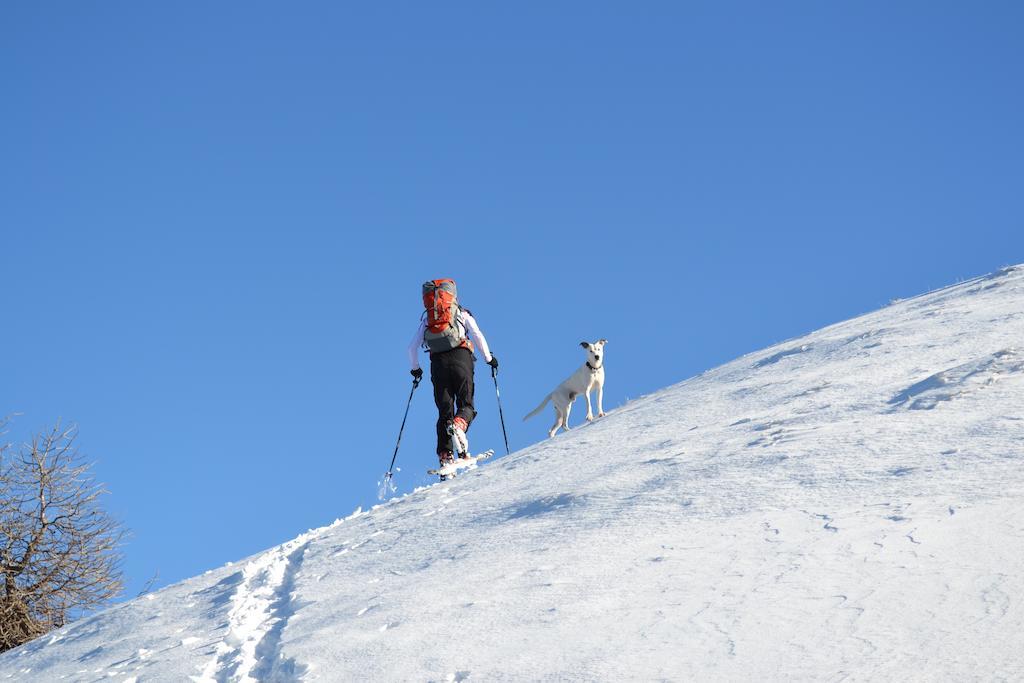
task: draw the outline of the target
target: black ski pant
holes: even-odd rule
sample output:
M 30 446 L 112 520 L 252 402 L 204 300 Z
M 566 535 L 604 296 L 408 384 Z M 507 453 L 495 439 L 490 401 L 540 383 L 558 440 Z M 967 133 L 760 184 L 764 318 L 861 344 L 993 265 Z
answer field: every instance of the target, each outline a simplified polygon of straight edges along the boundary
M 466 421 L 467 429 L 476 415 L 473 399 L 474 395 L 474 355 L 469 349 L 461 347 L 443 353 L 431 354 L 430 368 L 435 400 L 439 415 L 437 423 L 437 452 L 450 451 L 450 440 L 447 430 L 448 423 L 455 417 L 461 417 Z

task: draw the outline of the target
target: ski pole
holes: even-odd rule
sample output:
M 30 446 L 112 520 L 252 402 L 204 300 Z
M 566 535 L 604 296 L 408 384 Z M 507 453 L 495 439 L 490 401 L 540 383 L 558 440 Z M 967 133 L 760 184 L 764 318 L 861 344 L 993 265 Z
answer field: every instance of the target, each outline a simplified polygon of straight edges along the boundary
M 392 472 L 399 448 L 401 438 L 408 414 L 414 392 L 418 386 L 421 378 L 418 377 L 413 379 L 412 389 L 410 391 L 409 397 L 401 425 L 392 460 L 388 470 L 384 478 L 385 483 L 389 482 L 392 477 Z
M 497 379 L 497 368 L 492 367 L 492 377 L 494 381 L 499 412 L 507 456 L 510 452 L 504 420 Z

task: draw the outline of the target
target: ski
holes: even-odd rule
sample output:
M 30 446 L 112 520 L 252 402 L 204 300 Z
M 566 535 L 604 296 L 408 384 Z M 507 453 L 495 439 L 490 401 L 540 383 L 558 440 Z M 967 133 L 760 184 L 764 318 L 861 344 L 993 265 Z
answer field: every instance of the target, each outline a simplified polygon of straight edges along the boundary
M 427 474 L 432 475 L 436 475 L 447 478 L 455 475 L 458 471 L 462 469 L 475 467 L 478 462 L 490 458 L 493 454 L 494 450 L 488 450 L 477 455 L 463 458 L 457 458 L 452 462 L 446 464 L 440 467 L 428 470 Z

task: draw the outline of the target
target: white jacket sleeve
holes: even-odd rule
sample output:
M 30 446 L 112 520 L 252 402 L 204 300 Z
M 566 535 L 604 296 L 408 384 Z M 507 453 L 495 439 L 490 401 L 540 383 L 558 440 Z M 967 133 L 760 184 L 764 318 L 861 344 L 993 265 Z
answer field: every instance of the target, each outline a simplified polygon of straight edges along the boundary
M 463 323 L 470 339 L 485 362 L 490 362 L 492 357 L 486 340 L 472 315 L 463 310 L 461 314 Z
M 408 354 L 412 371 L 420 368 L 418 357 L 418 352 L 423 343 L 426 326 L 426 321 L 421 319 L 416 332 L 410 342 L 408 348 Z

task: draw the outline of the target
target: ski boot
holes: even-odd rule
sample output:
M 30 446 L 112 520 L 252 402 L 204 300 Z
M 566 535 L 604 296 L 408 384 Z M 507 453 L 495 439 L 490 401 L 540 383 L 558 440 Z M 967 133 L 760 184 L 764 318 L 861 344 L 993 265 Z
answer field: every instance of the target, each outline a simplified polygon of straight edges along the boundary
M 456 417 L 448 423 L 447 430 L 452 442 L 452 450 L 459 458 L 467 458 L 470 456 L 468 440 L 466 433 L 468 426 L 465 420 L 460 417 Z
M 443 468 L 444 466 L 454 462 L 453 454 L 449 451 L 443 451 L 438 453 L 439 467 Z M 446 481 L 450 478 L 454 478 L 454 474 L 452 475 L 439 475 L 439 481 Z

